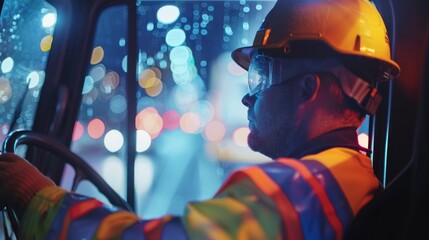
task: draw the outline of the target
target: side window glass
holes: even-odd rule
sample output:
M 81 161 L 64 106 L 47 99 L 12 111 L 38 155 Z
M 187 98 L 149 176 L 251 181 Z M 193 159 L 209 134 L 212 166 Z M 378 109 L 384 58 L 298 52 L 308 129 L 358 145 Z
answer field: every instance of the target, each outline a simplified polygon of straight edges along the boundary
M 126 175 L 125 164 L 126 154 L 124 144 L 127 129 L 126 122 L 127 109 L 125 96 L 127 80 L 126 63 L 127 48 L 126 44 L 127 28 L 127 8 L 124 4 L 118 6 L 110 7 L 102 11 L 96 25 L 91 58 L 88 64 L 88 70 L 84 80 L 84 85 L 82 91 L 82 100 L 72 139 L 71 149 L 89 163 L 109 184 L 113 189 L 126 199 Z M 107 201 L 96 189 L 92 184 L 83 180 L 76 191 Z M 71 186 L 74 173 L 67 165 L 63 177 L 62 186 L 66 187 Z
M 138 56 L 136 92 L 137 107 L 136 124 L 137 137 L 135 175 L 137 214 L 148 219 L 168 213 L 181 214 L 186 202 L 211 197 L 231 171 L 242 166 L 268 160 L 264 156 L 250 151 L 246 142 L 248 131 L 246 109 L 241 103 L 241 99 L 247 92 L 247 73 L 231 60 L 231 51 L 238 47 L 252 44 L 253 36 L 266 14 L 273 5 L 275 1 L 137 1 L 138 14 L 137 18 Z M 79 117 L 74 130 L 72 149 L 90 163 L 122 197 L 126 196 L 126 170 L 124 142 L 126 127 L 126 84 L 130 84 L 127 78 L 127 9 L 124 5 L 107 8 L 98 19 L 91 61 L 85 81 Z M 79 190 L 86 194 L 98 196 L 93 187 L 83 185 Z
M 46 64 L 53 39 L 53 34 L 56 21 L 56 12 L 55 8 L 45 1 L 39 0 L 30 1 L 26 0 L 17 1 L 13 0 L 5 0 L 1 11 L 0 26 L 0 141 L 2 141 L 9 132 L 14 129 L 31 129 L 33 124 L 34 116 L 36 111 L 40 90 L 44 82 Z

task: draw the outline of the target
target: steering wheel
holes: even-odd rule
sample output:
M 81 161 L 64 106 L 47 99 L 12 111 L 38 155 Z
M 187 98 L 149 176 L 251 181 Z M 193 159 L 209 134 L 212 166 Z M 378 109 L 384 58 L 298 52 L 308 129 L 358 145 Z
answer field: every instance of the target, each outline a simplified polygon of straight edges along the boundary
M 70 165 L 75 171 L 75 176 L 72 183 L 71 191 L 75 191 L 79 183 L 83 180 L 87 180 L 95 185 L 95 186 L 109 201 L 113 205 L 132 212 L 134 211 L 127 202 L 118 195 L 96 171 L 82 159 L 79 156 L 72 152 L 66 147 L 53 138 L 41 134 L 26 130 L 15 130 L 8 135 L 4 141 L 2 147 L 2 152 L 16 153 L 15 152 L 20 145 L 33 146 L 54 154 L 61 160 Z M 8 208 L 7 213 L 12 225 L 13 230 L 16 234 L 17 232 L 19 224 L 15 215 L 12 210 Z

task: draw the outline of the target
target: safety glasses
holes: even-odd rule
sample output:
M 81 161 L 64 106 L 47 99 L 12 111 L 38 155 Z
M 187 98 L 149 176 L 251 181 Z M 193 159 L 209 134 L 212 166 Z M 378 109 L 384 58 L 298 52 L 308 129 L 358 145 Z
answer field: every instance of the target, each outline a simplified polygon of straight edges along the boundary
M 272 86 L 278 84 L 282 83 L 285 79 L 282 73 L 285 64 L 283 60 L 284 59 L 274 58 L 264 55 L 253 55 L 248 70 L 248 75 L 249 95 L 252 96 L 256 94 L 260 93 Z

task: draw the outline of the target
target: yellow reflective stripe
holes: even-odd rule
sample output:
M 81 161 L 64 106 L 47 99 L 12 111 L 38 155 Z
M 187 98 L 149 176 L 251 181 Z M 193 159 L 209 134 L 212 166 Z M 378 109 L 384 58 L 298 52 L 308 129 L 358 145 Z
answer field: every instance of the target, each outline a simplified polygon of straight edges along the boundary
M 333 148 L 317 154 L 305 156 L 302 160 L 315 160 L 321 163 L 328 168 L 340 186 L 346 197 L 352 209 L 354 215 L 370 200 L 372 199 L 375 192 L 378 188 L 379 182 L 373 172 L 371 165 L 370 159 L 364 155 L 350 149 L 344 148 Z
M 221 227 L 214 222 L 212 220 L 210 217 L 205 215 L 190 204 L 187 207 L 188 213 L 186 217 L 187 223 L 191 231 L 188 236 L 192 239 L 220 239 L 225 240 L 232 239 L 230 235 Z
M 139 217 L 129 212 L 123 211 L 119 212 L 116 212 L 109 215 L 102 220 L 98 228 L 94 237 L 96 239 L 119 239 L 125 229 L 129 227 L 138 221 L 139 221 Z
M 236 233 L 237 239 L 248 239 L 252 238 L 259 239 L 267 239 L 263 229 L 260 224 L 255 217 L 252 212 L 246 205 L 239 201 L 231 198 L 226 198 L 224 199 L 214 200 L 210 202 L 215 206 L 227 208 L 231 213 L 241 217 L 241 221 L 237 224 L 238 228 Z M 248 200 L 255 201 L 250 199 Z
M 33 197 L 24 214 L 23 219 L 21 223 L 21 235 L 22 239 L 44 239 L 50 229 L 54 219 L 62 201 L 63 196 L 68 192 L 63 189 L 55 186 L 44 188 Z
M 268 238 L 263 228 L 251 211 L 245 204 L 237 200 L 230 198 L 219 198 L 200 203 L 190 204 L 188 207 L 188 212 L 186 218 L 188 220 L 189 228 L 191 229 L 190 234 L 191 237 L 197 239 L 256 239 L 266 239 Z M 223 215 L 221 209 L 224 209 L 226 213 L 231 216 Z M 226 223 L 233 220 L 235 224 Z M 224 218 L 225 222 L 219 222 Z

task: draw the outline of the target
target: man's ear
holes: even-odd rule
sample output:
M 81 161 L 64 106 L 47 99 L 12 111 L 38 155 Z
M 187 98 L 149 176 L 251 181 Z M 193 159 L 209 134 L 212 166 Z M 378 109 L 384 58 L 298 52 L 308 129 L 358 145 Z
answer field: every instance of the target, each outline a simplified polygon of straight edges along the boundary
M 299 103 L 303 103 L 310 102 L 314 101 L 319 93 L 320 85 L 320 79 L 318 75 L 314 74 L 306 74 L 299 80 L 297 84 L 298 86 L 298 99 Z

